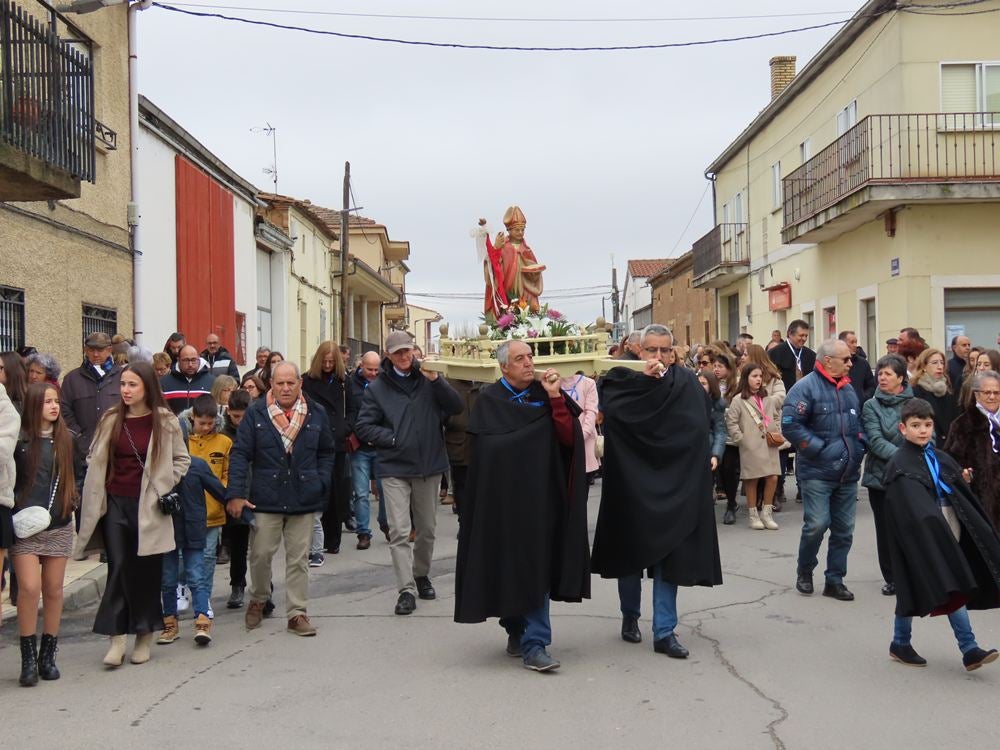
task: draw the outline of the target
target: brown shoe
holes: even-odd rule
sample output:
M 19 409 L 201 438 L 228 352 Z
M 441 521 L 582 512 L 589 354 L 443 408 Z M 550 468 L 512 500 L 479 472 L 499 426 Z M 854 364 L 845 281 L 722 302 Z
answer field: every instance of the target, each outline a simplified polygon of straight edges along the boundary
M 265 602 L 251 600 L 247 608 L 245 615 L 245 624 L 247 629 L 250 630 L 260 627 L 264 614 Z
M 287 631 L 297 635 L 307 637 L 317 635 L 317 630 L 310 622 L 307 616 L 303 614 L 295 616 L 288 620 Z
M 177 616 L 164 616 L 163 621 L 164 629 L 157 640 L 157 644 L 164 645 L 174 643 L 179 637 L 179 626 Z
M 202 645 L 206 645 L 211 642 L 212 638 L 211 633 L 213 621 L 205 614 L 199 614 L 195 621 L 195 634 L 194 639 L 197 644 Z
M 367 534 L 362 534 L 358 536 L 357 547 L 355 547 L 359 550 L 366 550 L 370 548 L 371 544 L 371 535 Z

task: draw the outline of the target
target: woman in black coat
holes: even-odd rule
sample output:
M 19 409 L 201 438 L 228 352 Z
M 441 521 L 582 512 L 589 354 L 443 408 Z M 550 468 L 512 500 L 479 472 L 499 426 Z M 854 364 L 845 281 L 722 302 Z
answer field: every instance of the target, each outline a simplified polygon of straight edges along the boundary
M 350 409 L 351 394 L 346 382 L 345 366 L 337 344 L 332 341 L 324 341 L 318 348 L 313 356 L 309 370 L 303 375 L 303 390 L 307 397 L 323 407 L 329 419 L 334 437 L 336 454 L 330 501 L 322 519 L 325 550 L 336 555 L 340 550 L 342 526 L 351 516 L 352 497 L 347 448 L 347 439 L 351 432 L 346 416 Z M 359 549 L 367 548 L 371 537 L 367 518 L 360 519 L 356 528 Z M 314 564 L 320 561 L 310 560 Z
M 944 450 L 952 456 L 963 470 L 966 480 L 970 482 L 973 491 L 978 497 L 995 529 L 1000 530 L 1000 374 L 994 371 L 984 371 L 973 376 L 972 387 L 975 400 L 952 424 Z
M 923 351 L 917 359 L 911 382 L 914 397 L 922 399 L 930 403 L 934 411 L 935 447 L 943 448 L 952 423 L 958 414 L 958 409 L 947 373 L 944 353 L 938 349 L 928 348 Z

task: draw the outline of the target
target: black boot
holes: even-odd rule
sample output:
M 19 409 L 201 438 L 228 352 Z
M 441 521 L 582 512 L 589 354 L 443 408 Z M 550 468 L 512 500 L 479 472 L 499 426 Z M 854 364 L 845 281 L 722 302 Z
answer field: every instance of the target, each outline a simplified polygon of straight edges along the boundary
M 19 680 L 19 684 L 26 687 L 36 685 L 38 681 L 37 646 L 37 639 L 35 635 L 29 636 L 21 636 L 20 641 L 22 666 Z
M 55 658 L 57 650 L 57 636 L 43 633 L 41 639 L 38 657 L 38 673 L 42 680 L 56 680 L 60 678 L 60 673 L 55 662 Z

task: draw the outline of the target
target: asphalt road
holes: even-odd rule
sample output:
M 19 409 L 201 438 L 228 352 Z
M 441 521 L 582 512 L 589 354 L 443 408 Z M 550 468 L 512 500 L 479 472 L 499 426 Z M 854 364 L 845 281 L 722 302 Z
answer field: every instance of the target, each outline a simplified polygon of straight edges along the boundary
M 926 669 L 907 668 L 889 661 L 893 600 L 881 595 L 870 509 L 862 497 L 847 583 L 858 599 L 851 603 L 798 595 L 793 588 L 801 506 L 790 503 L 779 516 L 780 532 L 750 531 L 743 512 L 734 527 L 719 526 L 725 584 L 714 589 L 681 589 L 679 635 L 692 656 L 684 662 L 653 653 L 649 617 L 643 617 L 643 644 L 622 642 L 615 582 L 594 579 L 594 599 L 579 605 L 553 604 L 553 653 L 564 665 L 556 673 L 533 674 L 504 653 L 505 635 L 495 623 L 472 626 L 452 623 L 456 521 L 446 505 L 440 509 L 433 578 L 440 597 L 407 617 L 394 617 L 395 587 L 387 546 L 380 536 L 368 552 L 357 552 L 346 535 L 344 551 L 312 571 L 310 615 L 320 631 L 315 639 L 286 634 L 281 586 L 276 593 L 279 615 L 249 634 L 243 627 L 243 612 L 224 609 L 228 581 L 222 567 L 217 568 L 215 641 L 205 649 L 194 645 L 191 619 L 182 621 L 182 641 L 154 648 L 152 661 L 108 671 L 101 664 L 107 641 L 90 633 L 94 608 L 66 615 L 59 647 L 62 679 L 25 690 L 16 685 L 19 661 L 13 612 L 8 612 L 0 643 L 0 686 L 4 747 L 65 746 L 75 750 L 189 745 L 200 748 L 607 748 L 904 748 L 981 747 L 996 743 L 993 721 L 1000 682 L 1000 662 L 966 674 L 946 619 L 915 622 L 914 646 L 930 663 Z M 980 646 L 1000 645 L 1000 612 L 972 613 Z M 599 486 L 591 496 L 591 518 L 596 517 Z M 646 587 L 643 602 L 648 616 L 651 593 Z

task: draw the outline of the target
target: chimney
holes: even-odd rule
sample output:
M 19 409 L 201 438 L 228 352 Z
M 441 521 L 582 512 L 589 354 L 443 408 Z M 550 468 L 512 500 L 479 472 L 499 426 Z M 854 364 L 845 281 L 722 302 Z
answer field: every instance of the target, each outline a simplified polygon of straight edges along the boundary
M 770 63 L 771 96 L 772 102 L 789 85 L 796 75 L 796 56 L 779 56 L 771 58 Z

